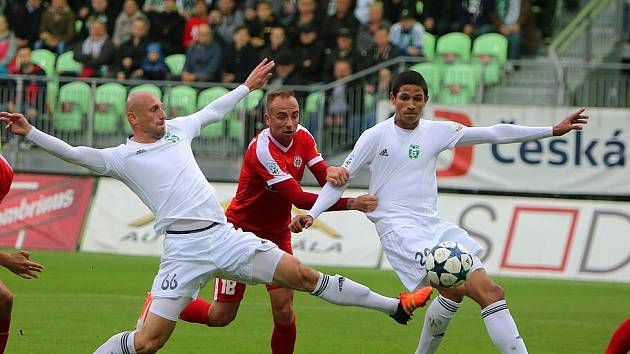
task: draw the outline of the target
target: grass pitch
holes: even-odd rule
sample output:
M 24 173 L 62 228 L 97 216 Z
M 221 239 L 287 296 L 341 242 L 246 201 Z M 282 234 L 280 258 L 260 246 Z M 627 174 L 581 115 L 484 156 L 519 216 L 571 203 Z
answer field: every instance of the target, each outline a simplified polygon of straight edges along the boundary
M 150 287 L 159 262 L 159 258 L 33 251 L 32 259 L 45 265 L 46 269 L 38 280 L 22 280 L 2 267 L 1 278 L 14 294 L 14 307 L 7 353 L 91 353 L 113 334 L 133 328 L 143 303 L 145 293 Z M 629 314 L 630 285 L 626 284 L 504 278 L 496 278 L 506 291 L 511 310 L 531 353 L 602 353 L 613 331 Z M 307 294 L 300 293 L 295 295 L 295 309 L 298 320 L 297 353 L 414 353 L 425 312 L 420 309 L 408 326 L 400 326 L 384 314 L 353 307 L 343 308 L 326 303 Z M 266 289 L 261 285 L 249 287 L 236 320 L 226 328 L 212 328 L 180 322 L 161 353 L 270 353 L 269 342 L 272 329 L 270 306 Z M 467 353 L 480 354 L 497 352 L 487 335 L 476 304 L 467 299 L 449 329 L 438 353 Z M 326 272 L 342 274 L 367 285 L 380 293 L 395 296 L 402 288 L 394 272 L 366 269 L 342 269 L 320 268 Z M 211 296 L 207 287 L 201 294 L 207 299 Z

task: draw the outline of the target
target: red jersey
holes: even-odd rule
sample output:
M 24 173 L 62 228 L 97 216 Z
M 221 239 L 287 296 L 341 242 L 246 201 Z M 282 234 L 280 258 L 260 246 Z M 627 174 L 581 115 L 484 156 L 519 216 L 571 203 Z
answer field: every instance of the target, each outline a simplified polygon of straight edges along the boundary
M 286 148 L 272 137 L 268 127 L 252 140 L 246 152 L 239 179 L 237 191 L 226 212 L 227 219 L 237 227 L 256 234 L 261 237 L 273 240 L 288 236 L 290 237 L 290 233 L 287 227 L 291 219 L 292 202 L 282 197 L 274 187 L 278 183 L 292 179 L 299 183 L 303 177 L 306 165 L 315 173 L 313 167 L 317 164 L 323 164 L 316 175 L 321 184 L 322 171 L 325 181 L 325 162 L 318 151 L 313 136 L 304 128 L 300 125 L 294 135 L 292 143 Z
M 0 204 L 4 198 L 9 191 L 13 178 L 13 170 L 5 159 L 0 154 Z

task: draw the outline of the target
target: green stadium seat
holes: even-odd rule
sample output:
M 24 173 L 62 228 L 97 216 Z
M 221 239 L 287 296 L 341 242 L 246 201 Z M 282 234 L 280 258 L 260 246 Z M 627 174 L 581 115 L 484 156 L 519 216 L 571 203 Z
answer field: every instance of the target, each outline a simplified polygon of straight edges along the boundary
M 171 89 L 166 100 L 168 104 L 169 114 L 174 117 L 179 116 L 186 116 L 191 114 L 196 111 L 197 98 L 197 92 L 192 87 L 184 85 L 178 85 Z
M 483 71 L 483 80 L 484 84 L 492 84 L 500 81 L 502 69 L 503 66 L 507 60 L 508 48 L 508 42 L 506 37 L 501 34 L 495 33 L 490 33 L 479 36 L 473 43 L 473 50 L 472 48 L 473 61 L 479 73 L 480 78 Z
M 149 92 L 154 94 L 158 99 L 162 99 L 162 93 L 161 89 L 157 86 L 153 84 L 142 84 L 134 87 L 130 89 L 129 94 L 130 95 L 139 92 Z
M 306 97 L 305 101 L 303 114 L 301 116 L 301 124 L 306 127 L 310 131 L 314 133 L 317 127 L 316 124 L 317 115 L 321 108 L 322 93 L 318 91 L 316 91 L 311 93 Z
M 128 126 L 125 113 L 125 106 L 127 94 L 127 89 L 119 83 L 113 82 L 97 87 L 95 99 L 94 126 L 94 132 L 102 134 L 107 134 L 116 133 L 121 125 Z
M 32 57 L 32 61 L 43 69 L 47 77 L 51 77 L 55 76 L 55 63 L 56 57 L 54 53 L 47 49 L 39 49 L 37 50 L 33 50 L 31 55 Z
M 454 64 L 449 66 L 448 66 L 443 74 L 442 85 L 439 95 L 439 102 L 443 104 L 451 104 L 453 105 L 470 103 L 475 96 L 477 91 L 477 72 L 474 66 L 470 64 Z
M 440 66 L 432 62 L 425 62 L 416 64 L 410 67 L 410 70 L 416 71 L 422 75 L 427 83 L 428 88 L 429 92 L 429 96 L 436 95 L 438 94 L 440 87 Z
M 436 57 L 442 62 L 448 63 L 455 62 L 467 62 L 470 60 L 471 52 L 471 38 L 462 32 L 452 32 L 439 37 L 436 46 Z
M 74 81 L 61 86 L 52 125 L 54 129 L 66 132 L 79 132 L 83 130 L 84 124 L 84 119 L 87 115 L 91 92 L 90 86 L 86 83 L 81 81 Z
M 201 109 L 207 105 L 211 102 L 229 92 L 229 90 L 223 87 L 214 87 L 203 90 L 198 96 L 197 101 L 197 108 Z M 235 116 L 235 113 L 230 113 L 227 118 L 223 121 L 213 123 L 206 126 L 201 130 L 200 136 L 207 138 L 216 138 L 223 137 L 225 133 L 224 130 L 224 121 L 230 119 L 237 119 L 230 116 Z
M 424 32 L 423 41 L 423 51 L 424 57 L 432 61 L 435 55 L 436 39 L 435 35 L 432 34 L 427 32 Z
M 226 121 L 228 126 L 228 137 L 240 141 L 244 130 L 244 125 L 243 121 L 247 115 L 256 110 L 264 97 L 264 91 L 259 89 L 249 93 L 249 94 L 238 103 L 235 110 L 240 113 L 226 117 Z
M 168 67 L 171 74 L 176 75 L 181 75 L 182 72 L 185 64 L 186 56 L 185 54 L 174 54 L 167 56 L 165 59 L 165 63 Z
M 81 72 L 82 68 L 82 64 L 74 60 L 73 56 L 74 52 L 72 50 L 67 52 L 63 53 L 57 57 L 56 68 L 56 74 L 62 75 L 65 73 L 69 73 L 73 75 L 77 75 Z

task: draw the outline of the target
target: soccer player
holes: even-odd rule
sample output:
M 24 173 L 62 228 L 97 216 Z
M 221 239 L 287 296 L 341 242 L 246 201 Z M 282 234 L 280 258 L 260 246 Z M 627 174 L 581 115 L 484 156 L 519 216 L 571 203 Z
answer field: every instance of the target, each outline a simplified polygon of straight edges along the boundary
M 29 279 L 38 278 L 38 274 L 44 269 L 43 265 L 30 261 L 30 253 L 24 250 L 20 250 L 14 253 L 10 253 L 0 252 L 0 265 L 8 269 L 17 275 L 25 279 Z M 0 279 L 0 354 L 4 352 L 8 340 L 13 300 L 13 296 L 11 292 L 4 283 Z
M 284 251 L 292 255 L 291 234 L 287 226 L 291 220 L 292 204 L 302 209 L 310 209 L 317 198 L 316 194 L 303 191 L 299 184 L 307 166 L 322 187 L 328 180 L 337 185 L 344 185 L 347 180 L 347 170 L 342 167 L 328 166 L 317 149 L 315 141 L 310 132 L 299 124 L 300 112 L 298 103 L 292 91 L 279 90 L 267 94 L 265 120 L 268 127 L 252 140 L 246 152 L 236 194 L 226 212 L 227 220 L 236 227 L 273 242 Z M 206 324 L 210 326 L 225 326 L 234 319 L 244 295 L 246 284 L 219 278 L 215 280 L 214 293 L 215 302 L 211 304 L 200 298 L 190 303 L 180 316 L 184 321 Z M 296 337 L 296 319 L 292 309 L 293 290 L 268 284 L 274 325 L 271 341 L 272 354 L 293 353 Z M 372 211 L 376 206 L 376 197 L 368 195 L 355 198 L 341 198 L 330 210 L 349 210 Z
M 380 311 L 391 316 L 399 323 L 406 323 L 415 309 L 425 304 L 431 292 L 418 291 L 395 298 L 384 297 L 353 281 L 339 275 L 329 276 L 302 265 L 297 258 L 280 250 L 274 243 L 258 238 L 253 234 L 234 229 L 227 221 L 215 194 L 214 188 L 208 183 L 196 162 L 191 147 L 191 140 L 200 134 L 200 129 L 206 125 L 221 119 L 234 108 L 237 102 L 253 90 L 260 88 L 269 80 L 274 63 L 264 59 L 250 74 L 245 83 L 214 101 L 196 113 L 167 121 L 162 102 L 153 94 L 146 92 L 134 93 L 128 97 L 126 111 L 133 135 L 123 144 L 109 149 L 96 149 L 88 147 L 74 147 L 31 126 L 21 113 L 0 112 L 0 119 L 11 133 L 26 137 L 43 149 L 69 162 L 83 166 L 97 173 L 111 176 L 124 182 L 156 216 L 155 232 L 166 233 L 160 265 L 151 290 L 152 300 L 148 307 L 148 312 L 139 330 L 122 332 L 113 336 L 96 350 L 97 354 L 155 353 L 165 344 L 175 327 L 178 316 L 210 278 L 218 276 L 249 283 L 273 283 L 280 286 L 308 292 L 334 304 L 359 306 Z
M 630 352 L 630 318 L 627 319 L 615 330 L 607 347 L 605 354 L 625 354 Z
M 477 256 L 482 248 L 466 231 L 455 225 L 441 220 L 437 213 L 436 159 L 441 151 L 455 147 L 484 143 L 508 143 L 529 141 L 552 136 L 563 135 L 573 130 L 579 130 L 588 121 L 582 109 L 569 116 L 553 127 L 528 127 L 505 124 L 500 124 L 489 127 L 466 127 L 458 123 L 420 119 L 429 94 L 424 78 L 413 70 L 399 74 L 393 85 L 390 98 L 395 108 L 395 116 L 363 132 L 343 166 L 348 168 L 351 179 L 363 166 L 370 165 L 369 192 L 377 195 L 379 201 L 376 210 L 366 215 L 374 223 L 386 256 L 404 285 L 409 289 L 415 289 L 429 283 L 426 271 L 424 257 L 438 243 L 448 240 L 459 242 L 473 255 L 473 266 L 465 284 L 454 288 L 437 288 L 440 294 L 431 304 L 427 310 L 417 353 L 435 353 L 451 320 L 459 308 L 464 296 L 470 297 L 480 305 L 487 332 L 498 349 L 504 353 L 527 353 L 526 346 L 509 311 L 502 288 L 491 280 Z M 311 225 L 316 217 L 336 202 L 347 186 L 337 187 L 326 184 L 308 215 L 296 216 L 290 225 L 291 231 L 298 232 Z

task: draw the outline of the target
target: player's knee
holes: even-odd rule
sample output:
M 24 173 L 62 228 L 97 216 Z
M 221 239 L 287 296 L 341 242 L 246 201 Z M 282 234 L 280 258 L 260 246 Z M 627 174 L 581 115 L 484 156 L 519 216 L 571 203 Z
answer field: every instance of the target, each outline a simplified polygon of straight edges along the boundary
M 319 276 L 319 272 L 315 271 L 315 270 L 305 266 L 302 263 L 298 262 L 298 271 L 297 269 L 299 284 L 300 282 L 300 290 L 304 290 L 311 291 L 315 289 Z
M 13 295 L 10 290 L 5 287 L 0 287 L 0 309 L 5 310 L 10 310 L 12 306 L 13 302 Z
M 165 343 L 167 341 L 160 336 L 144 335 L 144 336 L 136 334 L 135 347 L 136 353 L 141 354 L 152 354 L 157 352 Z
M 208 326 L 213 327 L 224 327 L 230 324 L 236 317 L 237 311 L 220 311 L 219 313 L 213 314 L 211 310 Z
M 294 314 L 293 312 L 292 303 L 288 303 L 276 309 L 272 309 L 272 311 L 274 322 L 279 323 L 286 324 L 291 322 L 293 318 Z
M 502 287 L 495 283 L 492 283 L 487 292 L 488 301 L 492 301 L 489 303 L 492 303 L 505 299 L 505 295 L 504 291 Z

